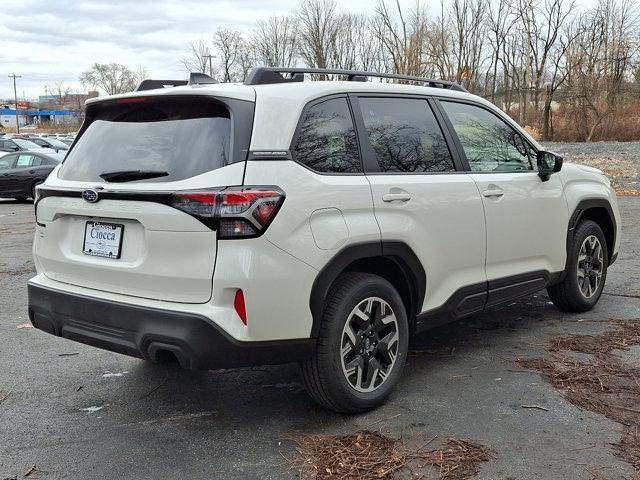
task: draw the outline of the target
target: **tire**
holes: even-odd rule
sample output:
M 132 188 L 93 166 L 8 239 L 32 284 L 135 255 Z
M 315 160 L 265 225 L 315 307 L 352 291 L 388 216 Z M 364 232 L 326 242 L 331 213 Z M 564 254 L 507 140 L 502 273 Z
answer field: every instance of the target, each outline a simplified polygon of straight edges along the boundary
M 301 366 L 305 388 L 312 398 L 325 407 L 339 413 L 360 413 L 376 408 L 384 402 L 400 379 L 407 353 L 409 332 L 406 311 L 400 295 L 390 283 L 379 276 L 365 273 L 351 272 L 339 276 L 330 289 L 326 301 L 314 356 Z
M 606 279 L 609 257 L 606 241 L 602 230 L 595 222 L 587 220 L 579 223 L 569 246 L 567 254 L 568 255 L 564 278 L 561 282 L 548 287 L 547 290 L 550 298 L 556 307 L 563 311 L 577 313 L 591 310 L 597 303 L 601 295 Z M 583 259 L 582 255 L 587 255 Z

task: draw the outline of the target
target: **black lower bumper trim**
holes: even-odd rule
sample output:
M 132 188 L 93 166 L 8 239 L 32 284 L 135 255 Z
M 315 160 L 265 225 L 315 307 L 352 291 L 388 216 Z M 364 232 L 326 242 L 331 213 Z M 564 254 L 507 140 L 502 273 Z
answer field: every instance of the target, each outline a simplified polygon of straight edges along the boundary
M 29 317 L 35 327 L 48 333 L 111 351 L 158 362 L 166 357 L 167 351 L 175 356 L 183 368 L 194 369 L 225 368 L 304 361 L 312 355 L 315 347 L 315 341 L 308 339 L 254 342 L 239 342 L 199 315 L 139 306 L 79 295 L 48 288 L 30 283 L 28 287 L 29 307 Z

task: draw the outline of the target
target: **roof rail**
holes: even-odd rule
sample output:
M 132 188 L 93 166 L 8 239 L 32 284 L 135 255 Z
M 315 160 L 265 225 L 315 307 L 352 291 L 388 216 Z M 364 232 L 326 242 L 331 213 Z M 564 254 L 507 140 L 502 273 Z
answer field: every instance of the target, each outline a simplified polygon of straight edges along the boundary
M 135 91 L 151 90 L 154 89 L 189 85 L 212 84 L 219 83 L 218 81 L 206 74 L 197 72 L 191 72 L 188 80 L 162 80 L 146 79 L 141 82 Z
M 383 73 L 364 71 L 334 69 L 314 68 L 302 68 L 258 67 L 252 69 L 244 83 L 247 85 L 256 85 L 291 82 L 299 82 L 304 80 L 304 74 L 311 74 L 339 75 L 346 76 L 348 81 L 367 81 L 369 77 L 384 78 L 409 81 L 423 83 L 431 87 L 450 89 L 456 91 L 467 92 L 467 90 L 460 85 L 454 82 L 443 80 L 432 79 L 416 76 L 403 75 L 390 73 Z M 290 74 L 290 76 L 285 76 L 281 74 Z

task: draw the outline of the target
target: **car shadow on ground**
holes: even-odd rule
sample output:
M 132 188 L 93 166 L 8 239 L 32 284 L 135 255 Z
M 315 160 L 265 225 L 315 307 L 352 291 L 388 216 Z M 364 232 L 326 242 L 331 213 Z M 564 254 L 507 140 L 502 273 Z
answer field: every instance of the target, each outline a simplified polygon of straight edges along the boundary
M 111 398 L 112 411 L 126 412 L 125 422 L 146 421 L 179 415 L 200 415 L 209 412 L 220 412 L 232 426 L 250 416 L 254 419 L 280 419 L 294 428 L 305 428 L 322 422 L 324 429 L 332 423 L 341 424 L 348 416 L 336 414 L 316 405 L 304 391 L 298 366 L 294 364 L 211 371 L 186 371 L 173 366 L 159 365 L 148 362 L 139 362 L 132 370 L 120 394 Z M 546 323 L 545 319 L 558 318 L 558 311 L 541 295 L 520 300 L 505 308 L 471 316 L 463 320 L 428 330 L 413 339 L 399 391 L 422 382 L 420 377 L 429 377 L 433 371 L 448 363 L 460 363 L 461 369 L 465 360 L 458 355 L 480 355 L 491 345 L 504 343 L 510 345 L 514 343 L 512 337 L 519 337 L 523 332 L 535 337 L 540 326 Z M 392 407 L 397 394 L 392 394 L 389 402 L 381 411 Z M 127 405 L 126 409 L 113 409 L 121 402 Z M 426 409 L 430 398 L 423 394 Z

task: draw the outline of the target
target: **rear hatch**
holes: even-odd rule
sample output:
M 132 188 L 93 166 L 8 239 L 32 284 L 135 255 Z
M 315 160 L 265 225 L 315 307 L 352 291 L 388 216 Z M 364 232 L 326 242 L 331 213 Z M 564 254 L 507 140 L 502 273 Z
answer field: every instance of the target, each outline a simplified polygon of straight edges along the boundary
M 253 117 L 253 101 L 219 97 L 165 94 L 105 100 L 88 106 L 86 120 L 75 143 L 61 166 L 55 171 L 40 190 L 36 205 L 37 231 L 33 250 L 41 273 L 54 280 L 103 291 L 174 302 L 203 303 L 211 298 L 216 255 L 216 230 L 202 217 L 175 207 L 176 193 L 213 191 L 242 183 Z

